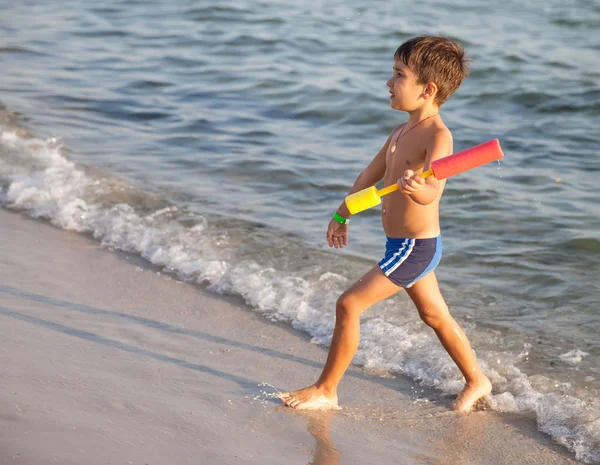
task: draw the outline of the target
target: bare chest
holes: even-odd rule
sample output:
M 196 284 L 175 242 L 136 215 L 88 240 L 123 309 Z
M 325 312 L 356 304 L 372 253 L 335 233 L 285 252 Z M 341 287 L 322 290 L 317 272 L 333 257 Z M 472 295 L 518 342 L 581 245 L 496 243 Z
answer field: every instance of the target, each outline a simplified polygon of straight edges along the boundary
M 394 144 L 390 144 L 386 156 L 386 170 L 384 180 L 386 185 L 397 181 L 404 173 L 408 169 L 418 171 L 423 168 L 426 153 L 424 149 L 418 142 L 418 140 L 410 140 L 400 141 L 393 152 Z

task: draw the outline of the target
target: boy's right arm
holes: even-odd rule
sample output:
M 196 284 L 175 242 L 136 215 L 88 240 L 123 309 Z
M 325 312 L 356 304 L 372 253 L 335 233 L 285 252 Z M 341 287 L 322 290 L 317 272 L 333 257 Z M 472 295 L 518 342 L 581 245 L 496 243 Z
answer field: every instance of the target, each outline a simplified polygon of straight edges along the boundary
M 384 177 L 386 166 L 386 155 L 391 139 L 392 134 L 390 134 L 383 146 L 366 168 L 359 174 L 348 194 L 349 195 L 374 185 Z M 350 218 L 351 215 L 346 206 L 344 201 L 337 210 L 337 213 L 344 218 Z
M 386 166 L 386 155 L 391 139 L 391 133 L 383 146 L 366 168 L 359 174 L 348 194 L 349 195 L 374 185 L 384 177 Z M 348 243 L 348 225 L 339 223 L 336 219 L 331 219 L 327 229 L 327 240 L 330 247 L 343 248 Z M 346 206 L 345 201 L 337 208 L 337 213 L 344 218 L 349 219 L 351 215 Z

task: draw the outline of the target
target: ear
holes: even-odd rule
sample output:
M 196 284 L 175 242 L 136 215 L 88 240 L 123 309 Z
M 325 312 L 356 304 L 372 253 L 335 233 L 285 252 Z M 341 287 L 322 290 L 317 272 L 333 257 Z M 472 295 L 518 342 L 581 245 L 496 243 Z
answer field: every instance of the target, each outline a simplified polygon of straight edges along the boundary
M 438 88 L 436 84 L 432 82 L 429 82 L 424 85 L 423 93 L 423 97 L 427 99 L 429 98 L 433 98 L 436 94 L 438 90 Z

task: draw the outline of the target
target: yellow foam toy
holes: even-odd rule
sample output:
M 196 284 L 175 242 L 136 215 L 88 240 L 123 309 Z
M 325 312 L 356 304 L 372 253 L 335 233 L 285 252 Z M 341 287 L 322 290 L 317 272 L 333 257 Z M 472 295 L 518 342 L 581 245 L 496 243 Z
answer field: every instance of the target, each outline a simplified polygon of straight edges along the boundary
M 399 189 L 398 184 L 394 184 L 378 191 L 375 185 L 350 195 L 345 198 L 345 202 L 348 209 L 351 214 L 355 214 L 378 205 L 381 203 L 381 197 Z M 420 174 L 421 177 L 426 178 L 434 173 L 429 169 L 427 172 Z

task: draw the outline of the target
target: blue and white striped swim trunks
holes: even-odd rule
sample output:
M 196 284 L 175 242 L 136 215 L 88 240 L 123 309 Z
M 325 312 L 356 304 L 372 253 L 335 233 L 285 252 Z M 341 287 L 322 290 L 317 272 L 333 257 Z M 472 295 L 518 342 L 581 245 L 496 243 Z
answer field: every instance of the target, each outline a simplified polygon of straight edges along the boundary
M 379 262 L 379 266 L 384 274 L 395 284 L 405 288 L 409 288 L 416 282 L 427 274 L 435 269 L 441 260 L 442 252 L 442 245 L 441 236 L 434 238 L 419 239 L 399 238 L 393 238 L 387 237 L 385 257 Z

